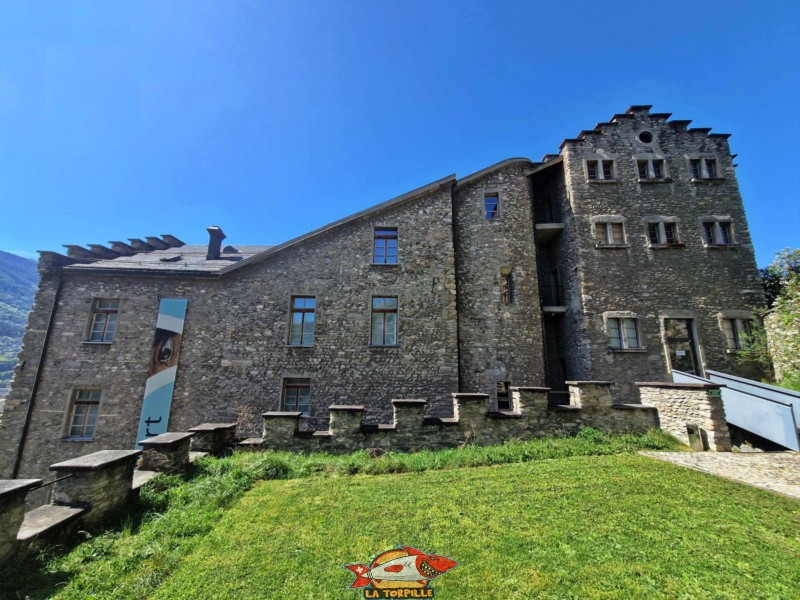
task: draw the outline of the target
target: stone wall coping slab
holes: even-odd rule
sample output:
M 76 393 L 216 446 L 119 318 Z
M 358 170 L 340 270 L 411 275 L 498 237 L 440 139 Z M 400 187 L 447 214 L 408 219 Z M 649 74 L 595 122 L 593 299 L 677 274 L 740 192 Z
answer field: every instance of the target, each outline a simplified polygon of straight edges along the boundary
M 299 418 L 304 414 L 301 412 L 284 412 L 274 411 L 272 412 L 266 412 L 262 414 L 262 418 L 282 418 L 295 417 Z
M 42 483 L 42 479 L 11 479 L 9 480 L 0 480 L 0 499 L 13 496 L 19 494 L 23 494 L 32 488 Z
M 486 417 L 493 418 L 523 418 L 524 415 L 520 413 L 509 411 L 490 411 L 486 413 Z
M 25 513 L 22 524 L 17 535 L 17 540 L 23 542 L 30 540 L 35 537 L 46 533 L 64 525 L 69 522 L 75 519 L 87 511 L 87 508 L 53 505 L 44 505 Z
M 392 402 L 394 404 L 418 405 L 423 405 L 427 404 L 427 401 L 423 399 L 393 399 Z
M 578 412 L 582 410 L 582 407 L 577 406 L 565 405 L 557 405 L 548 407 L 548 410 L 554 412 Z
M 614 382 L 610 381 L 601 381 L 588 380 L 584 381 L 566 381 L 565 383 L 568 385 L 578 386 L 585 385 L 613 385 Z
M 463 402 L 464 401 L 487 401 L 490 395 L 481 393 L 453 393 L 452 396 L 453 398 Z
M 130 461 L 142 454 L 142 450 L 103 450 L 91 454 L 55 464 L 50 466 L 50 471 L 88 471 L 106 468 L 121 462 Z
M 211 431 L 230 430 L 235 429 L 237 423 L 204 423 L 188 429 L 189 432 L 206 432 Z
M 377 433 L 383 431 L 392 431 L 396 429 L 395 424 L 361 424 L 361 431 L 365 433 Z
M 459 419 L 452 417 L 427 417 L 423 419 L 422 426 L 433 426 L 444 425 L 455 426 L 459 425 Z
M 147 447 L 169 447 L 177 445 L 185 440 L 194 436 L 194 433 L 190 432 L 167 432 L 162 434 L 144 439 L 138 442 L 139 445 Z
M 520 386 L 512 386 L 509 388 L 513 391 L 544 392 L 550 392 L 552 388 L 546 387 L 542 387 Z
M 670 388 L 679 389 L 719 389 L 726 386 L 723 384 L 706 384 L 684 383 L 662 382 L 635 382 L 635 385 L 642 387 Z
M 333 405 L 329 406 L 329 410 L 334 411 L 340 411 L 344 412 L 351 411 L 349 412 L 365 411 L 365 405 Z
M 331 432 L 326 430 L 321 430 L 319 431 L 301 431 L 295 433 L 295 437 L 302 438 L 326 438 L 331 437 Z
M 610 408 L 617 410 L 644 410 L 651 411 L 658 410 L 655 406 L 643 404 L 634 404 L 629 403 L 625 404 L 612 404 Z
M 262 438 L 250 437 L 252 438 L 247 438 L 238 442 L 236 446 L 249 447 L 257 447 L 261 446 L 265 444 L 265 440 Z

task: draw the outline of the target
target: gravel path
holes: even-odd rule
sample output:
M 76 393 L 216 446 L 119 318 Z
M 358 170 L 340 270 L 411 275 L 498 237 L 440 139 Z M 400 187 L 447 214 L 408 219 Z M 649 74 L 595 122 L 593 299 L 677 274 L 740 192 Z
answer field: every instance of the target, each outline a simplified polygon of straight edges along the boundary
M 644 455 L 708 473 L 779 493 L 800 500 L 800 454 L 792 452 L 762 453 L 685 452 L 640 452 Z

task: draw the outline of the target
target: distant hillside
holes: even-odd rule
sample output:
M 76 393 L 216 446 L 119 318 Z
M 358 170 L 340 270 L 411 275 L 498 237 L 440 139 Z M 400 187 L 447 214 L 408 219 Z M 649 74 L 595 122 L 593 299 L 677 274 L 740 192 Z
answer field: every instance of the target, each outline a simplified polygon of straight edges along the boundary
M 27 320 L 28 313 L 32 305 L 38 281 L 38 275 L 36 269 L 36 261 L 0 251 L 0 398 L 4 398 L 11 378 Z

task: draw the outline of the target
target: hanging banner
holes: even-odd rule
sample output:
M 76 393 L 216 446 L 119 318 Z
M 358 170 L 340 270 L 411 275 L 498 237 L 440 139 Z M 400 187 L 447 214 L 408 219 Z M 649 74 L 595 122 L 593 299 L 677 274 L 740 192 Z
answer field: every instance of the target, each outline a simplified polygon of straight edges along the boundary
M 136 441 L 139 449 L 138 441 L 161 434 L 167 431 L 181 342 L 182 333 L 188 300 L 180 299 L 161 299 L 160 304 L 155 336 L 151 351 L 151 355 L 140 420 Z

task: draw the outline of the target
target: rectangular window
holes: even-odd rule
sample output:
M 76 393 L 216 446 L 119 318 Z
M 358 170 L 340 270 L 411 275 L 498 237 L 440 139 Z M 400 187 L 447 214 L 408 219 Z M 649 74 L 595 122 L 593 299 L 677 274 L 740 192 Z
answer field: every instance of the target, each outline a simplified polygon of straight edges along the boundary
M 598 243 L 605 245 L 625 245 L 624 228 L 624 224 L 620 222 L 597 222 L 595 225 L 595 236 Z
M 600 161 L 602 164 L 603 178 L 607 180 L 613 179 L 613 161 L 607 160 Z
M 378 264 L 397 264 L 398 260 L 398 232 L 397 228 L 376 228 L 374 231 L 374 244 L 373 263 Z
M 707 158 L 705 159 L 690 159 L 690 165 L 692 178 L 697 179 L 714 179 L 718 178 L 717 160 L 712 158 Z
M 587 161 L 587 175 L 590 180 L 594 180 L 598 179 L 598 161 L 594 160 L 589 160 L 591 161 Z
M 664 179 L 664 161 L 661 159 L 645 159 L 637 161 L 639 176 L 640 179 Z
M 99 403 L 101 395 L 101 391 L 96 389 L 77 389 L 73 391 L 71 411 L 69 421 L 68 438 L 75 438 L 90 439 L 93 437 L 99 408 Z
M 310 414 L 310 388 L 311 380 L 307 378 L 287 378 L 283 380 L 282 406 L 282 410 L 288 412 L 300 412 L 307 416 Z
M 653 223 L 648 223 L 648 237 L 651 245 L 673 245 L 677 244 L 677 228 L 675 223 L 669 222 L 655 222 Z
M 497 219 L 499 214 L 499 193 L 486 193 L 484 196 L 484 205 L 485 219 L 490 220 Z
M 501 298 L 501 302 L 505 304 L 511 304 L 513 301 L 513 281 L 512 274 L 501 274 L 500 286 Z
M 640 349 L 636 319 L 632 318 L 609 318 L 607 322 L 610 349 Z
M 735 243 L 733 235 L 732 223 L 728 221 L 706 221 L 702 223 L 703 227 L 703 232 L 705 243 L 709 245 L 731 245 Z
M 497 381 L 496 384 L 497 408 L 502 411 L 507 411 L 512 410 L 512 405 L 510 393 L 510 382 L 506 381 Z
M 92 321 L 89 336 L 89 341 L 94 342 L 101 342 L 108 343 L 112 342 L 115 334 L 120 299 L 106 299 L 98 298 L 93 301 L 92 316 Z
M 374 346 L 397 346 L 397 338 L 398 304 L 397 297 L 372 297 L 372 303 L 371 326 L 371 344 Z
M 749 319 L 723 319 L 723 327 L 726 337 L 728 350 L 740 350 L 747 344 L 747 338 L 752 332 L 752 321 Z
M 301 296 L 294 296 L 291 300 L 291 312 L 289 345 L 308 346 L 313 345 L 314 341 L 315 313 L 315 306 L 316 302 L 315 297 Z

